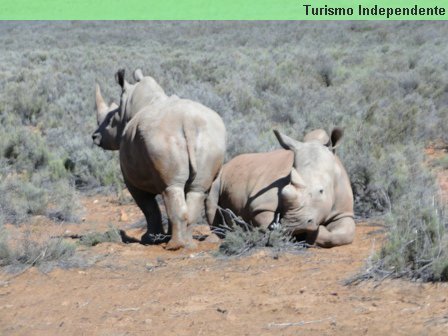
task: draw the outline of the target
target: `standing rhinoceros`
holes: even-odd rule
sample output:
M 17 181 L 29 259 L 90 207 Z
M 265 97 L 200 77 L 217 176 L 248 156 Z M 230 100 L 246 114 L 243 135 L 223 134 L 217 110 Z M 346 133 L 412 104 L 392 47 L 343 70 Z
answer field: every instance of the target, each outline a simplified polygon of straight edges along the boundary
M 283 149 L 262 153 L 241 154 L 224 165 L 222 171 L 213 184 L 206 204 L 207 218 L 210 225 L 219 225 L 221 220 L 216 211 L 218 205 L 222 208 L 228 208 L 254 226 L 266 229 L 274 222 L 277 212 L 280 216 L 281 225 L 293 235 L 306 234 L 308 242 L 325 247 L 329 247 L 352 243 L 356 226 L 353 217 L 353 195 L 348 176 L 338 157 L 333 153 L 342 136 L 342 129 L 335 128 L 330 138 L 324 130 L 316 130 L 306 135 L 304 142 L 296 141 L 277 131 L 274 132 Z
M 106 106 L 97 84 L 96 97 L 98 129 L 91 135 L 95 144 L 107 150 L 119 150 L 120 164 L 125 183 L 134 199 L 144 214 L 147 221 L 148 231 L 142 238 L 150 243 L 154 241 L 152 237 L 163 232 L 160 212 L 155 196 L 161 193 L 166 209 L 172 234 L 166 249 L 175 249 L 194 246 L 190 225 L 196 223 L 204 203 L 205 196 L 222 166 L 225 153 L 225 127 L 219 115 L 210 109 L 196 102 L 174 96 L 168 96 L 152 77 L 144 76 L 138 68 L 134 73 L 135 84 L 129 84 L 124 78 L 124 70 L 117 71 L 116 80 L 122 89 L 120 105 Z

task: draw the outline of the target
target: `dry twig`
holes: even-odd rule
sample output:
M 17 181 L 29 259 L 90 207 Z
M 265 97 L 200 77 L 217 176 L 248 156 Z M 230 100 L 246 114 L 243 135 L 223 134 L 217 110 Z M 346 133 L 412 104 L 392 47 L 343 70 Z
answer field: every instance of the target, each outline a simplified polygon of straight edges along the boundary
M 299 326 L 303 326 L 303 325 L 319 323 L 324 322 L 330 320 L 334 321 L 334 317 L 330 317 L 323 319 L 319 320 L 303 321 L 296 322 L 292 322 L 278 323 L 272 322 L 268 324 L 268 327 L 280 327 Z

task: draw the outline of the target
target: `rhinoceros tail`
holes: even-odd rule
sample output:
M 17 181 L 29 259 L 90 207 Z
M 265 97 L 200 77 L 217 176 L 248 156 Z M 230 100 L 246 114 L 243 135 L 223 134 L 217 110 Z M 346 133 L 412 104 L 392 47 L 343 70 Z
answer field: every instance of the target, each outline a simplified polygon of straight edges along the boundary
M 187 184 L 192 182 L 195 178 L 197 174 L 197 170 L 196 153 L 195 147 L 196 133 L 194 128 L 186 126 L 186 128 L 184 125 L 184 133 L 186 141 L 187 150 L 189 163 L 189 177 L 187 181 Z

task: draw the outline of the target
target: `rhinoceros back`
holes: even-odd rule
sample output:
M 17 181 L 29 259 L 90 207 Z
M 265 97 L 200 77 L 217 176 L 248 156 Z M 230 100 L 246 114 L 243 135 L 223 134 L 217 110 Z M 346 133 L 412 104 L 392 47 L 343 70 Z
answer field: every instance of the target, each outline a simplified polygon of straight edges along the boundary
M 207 191 L 222 165 L 225 149 L 225 130 L 223 122 L 217 113 L 198 103 L 174 97 L 146 107 L 139 111 L 127 125 L 120 150 L 120 160 L 124 177 L 135 186 L 148 192 L 156 194 L 160 192 L 170 185 L 179 185 L 186 184 L 186 188 L 201 191 Z
M 278 207 L 278 196 L 279 190 L 289 183 L 289 177 L 293 162 L 293 152 L 281 149 L 272 152 L 243 154 L 236 157 L 224 165 L 221 179 L 220 198 L 219 205 L 224 208 L 229 208 L 248 222 L 252 219 L 254 214 L 261 211 L 270 211 L 275 212 Z

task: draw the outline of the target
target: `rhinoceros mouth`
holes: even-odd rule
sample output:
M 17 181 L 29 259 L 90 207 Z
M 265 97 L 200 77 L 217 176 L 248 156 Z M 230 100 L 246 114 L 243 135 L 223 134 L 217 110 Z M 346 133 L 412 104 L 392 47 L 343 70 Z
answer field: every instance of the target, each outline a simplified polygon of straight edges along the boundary
M 282 221 L 281 223 L 283 228 L 287 231 L 290 232 L 292 232 L 303 227 L 303 224 L 300 223 L 296 221 L 292 222 L 286 221 Z
M 292 221 L 287 219 L 281 222 L 282 226 L 285 230 L 286 231 L 292 234 L 296 232 L 313 231 L 317 230 L 318 226 L 315 225 L 315 221 L 313 220 L 304 220 L 304 221 L 295 219 Z

